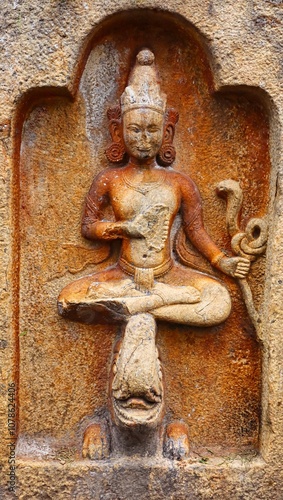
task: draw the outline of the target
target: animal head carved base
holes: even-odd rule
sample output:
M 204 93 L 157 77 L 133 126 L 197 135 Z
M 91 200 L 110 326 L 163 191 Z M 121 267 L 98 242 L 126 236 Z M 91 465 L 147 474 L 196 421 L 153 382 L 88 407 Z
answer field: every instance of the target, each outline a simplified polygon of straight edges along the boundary
M 154 427 L 161 422 L 164 406 L 164 391 L 161 366 L 155 341 L 156 333 L 156 323 L 152 315 L 148 314 L 136 314 L 129 319 L 124 329 L 124 335 L 118 351 L 114 354 L 114 358 L 112 366 L 112 375 L 110 379 L 109 395 L 111 410 L 115 423 L 119 426 L 132 427 L 139 426 Z

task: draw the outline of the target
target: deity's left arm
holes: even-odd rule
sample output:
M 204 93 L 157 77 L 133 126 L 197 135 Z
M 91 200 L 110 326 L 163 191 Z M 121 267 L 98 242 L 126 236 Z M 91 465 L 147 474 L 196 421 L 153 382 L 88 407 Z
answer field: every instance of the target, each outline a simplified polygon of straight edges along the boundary
M 202 212 L 202 204 L 199 192 L 196 186 L 192 180 L 186 177 L 184 178 L 181 186 L 182 192 L 182 201 L 181 208 L 184 230 L 187 236 L 193 244 L 208 260 L 211 264 L 217 267 L 218 262 L 226 255 L 217 247 L 204 228 Z
M 212 240 L 206 231 L 203 224 L 201 197 L 197 188 L 193 181 L 186 176 L 181 186 L 182 192 L 182 204 L 181 208 L 182 212 L 184 228 L 186 234 L 195 247 L 204 255 L 213 266 L 219 269 L 226 274 L 240 279 L 245 278 L 249 271 L 250 263 L 247 259 L 240 257 L 227 257 Z

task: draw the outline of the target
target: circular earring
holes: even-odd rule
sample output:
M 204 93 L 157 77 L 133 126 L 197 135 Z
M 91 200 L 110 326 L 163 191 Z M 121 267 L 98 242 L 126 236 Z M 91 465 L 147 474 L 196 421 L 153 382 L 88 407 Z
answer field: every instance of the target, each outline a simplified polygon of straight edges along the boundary
M 163 166 L 170 166 L 174 161 L 176 156 L 176 152 L 175 147 L 171 144 L 167 143 L 163 143 L 160 148 L 159 152 L 158 153 L 158 163 L 159 163 Z
M 106 156 L 109 161 L 114 163 L 118 163 L 123 161 L 126 152 L 124 147 L 122 143 L 120 142 L 113 142 L 113 143 L 109 145 L 105 151 Z

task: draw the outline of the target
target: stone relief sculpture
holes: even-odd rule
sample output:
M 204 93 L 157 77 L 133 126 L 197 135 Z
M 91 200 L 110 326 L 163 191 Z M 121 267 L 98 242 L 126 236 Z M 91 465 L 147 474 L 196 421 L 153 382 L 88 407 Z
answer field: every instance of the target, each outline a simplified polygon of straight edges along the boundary
M 175 158 L 173 139 L 178 113 L 172 109 L 166 109 L 166 96 L 161 92 L 153 54 L 149 49 L 139 51 L 127 86 L 121 97 L 120 105 L 107 110 L 112 141 L 106 152 L 108 160 L 113 163 L 123 162 L 123 166 L 109 167 L 95 178 L 87 196 L 82 223 L 82 235 L 89 240 L 121 240 L 121 250 L 117 265 L 79 279 L 63 288 L 58 299 L 58 311 L 64 318 L 90 324 L 114 322 L 122 325 L 123 335 L 115 347 L 109 385 L 109 401 L 113 424 L 117 428 L 149 432 L 160 424 L 164 413 L 164 385 L 161 365 L 155 341 L 158 320 L 180 324 L 208 327 L 222 323 L 230 315 L 231 301 L 228 290 L 216 278 L 180 264 L 172 256 L 171 229 L 177 214 L 181 214 L 183 233 L 216 269 L 239 280 L 245 280 L 250 268 L 251 255 L 261 254 L 265 250 L 266 230 L 262 231 L 260 242 L 253 243 L 259 236 L 258 222 L 246 231 L 247 244 L 245 248 L 243 238 L 238 238 L 239 228 L 228 223 L 229 233 L 236 242 L 232 247 L 237 256 L 227 257 L 210 238 L 203 225 L 201 200 L 197 187 L 189 177 L 174 170 L 172 164 Z M 85 431 L 83 450 L 83 457 L 102 458 L 109 455 L 109 442 L 106 429 L 102 425 L 92 424 Z M 186 426 L 178 422 L 167 427 L 164 448 L 165 455 L 176 458 L 187 455 L 189 446 Z M 218 191 L 226 194 L 234 181 L 225 181 Z M 112 207 L 115 222 L 105 219 L 105 210 Z

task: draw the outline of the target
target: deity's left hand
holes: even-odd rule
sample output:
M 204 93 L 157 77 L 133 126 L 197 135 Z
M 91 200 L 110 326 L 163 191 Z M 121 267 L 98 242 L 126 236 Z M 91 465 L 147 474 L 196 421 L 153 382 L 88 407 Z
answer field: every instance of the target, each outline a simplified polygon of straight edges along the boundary
M 250 268 L 250 262 L 249 260 L 242 257 L 233 257 L 229 258 L 227 257 L 223 257 L 218 263 L 218 268 L 223 272 L 228 275 L 239 279 L 243 279 L 246 278 Z

